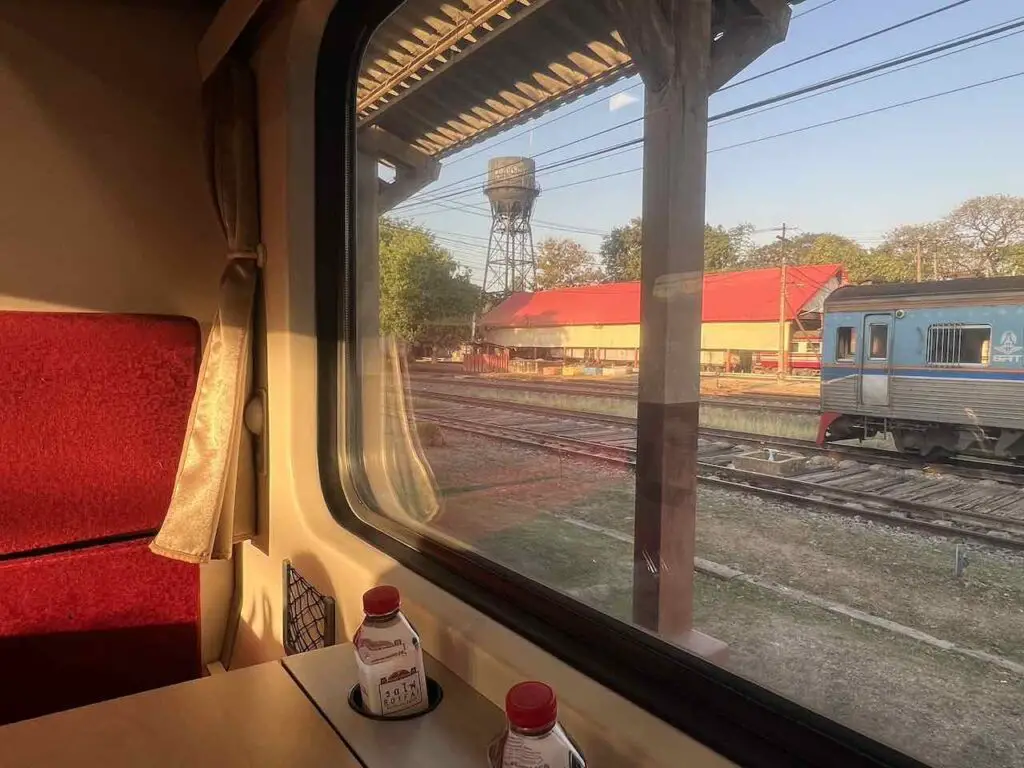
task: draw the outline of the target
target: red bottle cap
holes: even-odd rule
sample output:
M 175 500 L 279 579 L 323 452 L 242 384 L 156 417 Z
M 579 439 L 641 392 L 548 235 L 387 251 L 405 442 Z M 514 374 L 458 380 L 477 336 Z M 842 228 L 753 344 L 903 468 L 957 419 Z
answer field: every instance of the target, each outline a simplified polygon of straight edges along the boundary
M 400 606 L 400 596 L 397 588 L 389 585 L 381 585 L 363 593 L 363 604 L 364 612 L 370 616 L 385 616 L 398 610 Z
M 516 684 L 507 692 L 505 707 L 508 720 L 514 727 L 525 730 L 540 730 L 554 725 L 557 719 L 557 698 L 552 688 L 541 682 L 529 681 Z

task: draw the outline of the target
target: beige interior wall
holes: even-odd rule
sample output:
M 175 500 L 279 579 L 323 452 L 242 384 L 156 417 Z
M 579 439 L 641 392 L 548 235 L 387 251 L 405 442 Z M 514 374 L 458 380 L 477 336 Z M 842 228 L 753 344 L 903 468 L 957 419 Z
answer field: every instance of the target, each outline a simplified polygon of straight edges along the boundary
M 199 3 L 107 0 L 33 0 L 0 3 L 0 309 L 163 313 L 188 315 L 205 324 L 212 320 L 225 246 L 206 187 L 199 77 L 195 47 L 211 16 Z M 220 564 L 202 569 L 203 653 L 208 660 L 218 657 L 233 583 L 229 565 Z
M 282 656 L 282 561 L 291 560 L 314 585 L 337 598 L 340 639 L 352 636 L 361 618 L 362 591 L 381 581 L 396 584 L 403 594 L 403 605 L 422 634 L 425 649 L 499 706 L 510 684 L 529 676 L 548 680 L 559 690 L 562 717 L 595 765 L 672 766 L 686 765 L 701 768 L 728 764 L 718 756 L 529 643 L 408 570 L 344 529 L 332 517 L 324 500 L 317 463 L 316 346 L 314 327 L 313 181 L 313 77 L 320 34 L 333 0 L 299 0 L 292 15 L 283 19 L 264 38 L 255 60 L 259 78 L 261 175 L 264 239 L 267 248 L 266 287 L 269 418 L 269 518 L 259 542 L 242 545 L 241 625 L 231 666 L 241 666 Z
M 0 308 L 152 312 L 185 314 L 205 321 L 211 315 L 225 248 L 205 186 L 199 76 L 194 49 L 210 16 L 181 2 L 123 2 L 119 0 L 36 0 L 0 3 Z

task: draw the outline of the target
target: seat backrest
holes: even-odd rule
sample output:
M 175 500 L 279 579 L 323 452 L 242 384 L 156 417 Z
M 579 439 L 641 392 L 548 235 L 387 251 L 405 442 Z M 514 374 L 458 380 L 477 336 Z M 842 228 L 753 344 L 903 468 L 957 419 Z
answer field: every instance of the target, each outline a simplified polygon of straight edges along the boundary
M 165 514 L 171 496 L 201 358 L 198 324 L 187 318 L 127 315 L 0 312 L 0 666 L 8 696 L 0 697 L 0 725 L 190 679 L 201 675 L 199 567 L 153 555 L 147 547 Z
M 0 481 L 3 515 L 0 524 L 0 557 L 156 531 L 162 521 L 173 485 L 200 361 L 200 332 L 195 320 L 175 317 L 65 313 L 0 312 Z

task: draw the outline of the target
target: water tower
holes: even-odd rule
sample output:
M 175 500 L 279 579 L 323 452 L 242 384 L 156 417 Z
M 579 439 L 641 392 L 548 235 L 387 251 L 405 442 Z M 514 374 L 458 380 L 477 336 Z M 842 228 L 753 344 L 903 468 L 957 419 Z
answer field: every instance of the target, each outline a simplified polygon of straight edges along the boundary
M 512 292 L 534 291 L 537 267 L 531 228 L 531 219 L 534 203 L 540 192 L 535 176 L 536 166 L 532 159 L 520 157 L 497 157 L 489 160 L 487 182 L 483 191 L 490 201 L 492 221 L 483 285 L 483 294 L 506 296 Z

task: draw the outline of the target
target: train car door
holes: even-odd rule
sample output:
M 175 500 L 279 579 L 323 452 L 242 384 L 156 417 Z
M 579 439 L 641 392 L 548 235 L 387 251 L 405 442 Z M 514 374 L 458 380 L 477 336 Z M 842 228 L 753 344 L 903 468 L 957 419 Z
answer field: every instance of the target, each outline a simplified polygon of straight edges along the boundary
M 891 314 L 869 314 L 864 317 L 863 338 L 859 356 L 861 380 L 859 389 L 861 404 L 867 406 L 889 406 L 889 380 L 891 373 L 891 351 L 893 347 L 893 318 Z

